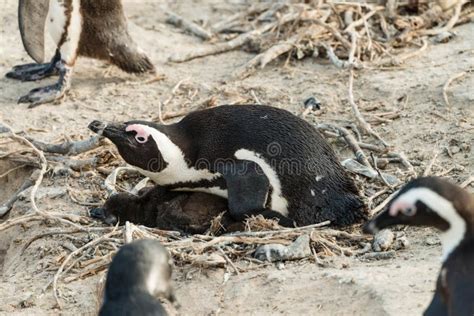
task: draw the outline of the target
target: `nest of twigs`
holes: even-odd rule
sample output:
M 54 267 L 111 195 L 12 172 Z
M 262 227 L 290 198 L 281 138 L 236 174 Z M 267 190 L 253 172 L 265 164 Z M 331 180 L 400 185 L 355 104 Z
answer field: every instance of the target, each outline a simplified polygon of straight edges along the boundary
M 286 61 L 308 57 L 322 57 L 329 60 L 338 67 L 343 68 L 379 67 L 397 65 L 426 48 L 428 37 L 435 37 L 434 41 L 448 41 L 452 36 L 450 30 L 456 25 L 472 21 L 474 14 L 473 5 L 464 0 L 412 1 L 396 1 L 392 0 L 382 1 L 319 1 L 297 1 L 256 3 L 243 12 L 235 14 L 206 28 L 169 12 L 168 22 L 182 27 L 194 34 L 215 43 L 183 54 L 171 56 L 170 60 L 174 62 L 182 62 L 239 48 L 258 54 L 234 73 L 238 77 L 247 76 L 257 69 L 265 67 L 268 63 L 283 55 L 287 56 Z M 414 48 L 408 53 L 405 48 Z

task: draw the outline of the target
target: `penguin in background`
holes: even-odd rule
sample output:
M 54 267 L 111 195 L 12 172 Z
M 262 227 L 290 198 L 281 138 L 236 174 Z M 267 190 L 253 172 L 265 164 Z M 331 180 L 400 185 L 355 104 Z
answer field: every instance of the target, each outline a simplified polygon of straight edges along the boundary
M 427 226 L 436 228 L 441 231 L 440 236 L 442 244 L 442 265 L 437 281 L 435 294 L 430 304 L 424 313 L 425 316 L 445 315 L 454 316 L 474 316 L 474 199 L 473 195 L 456 185 L 439 177 L 424 177 L 412 181 L 405 185 L 389 203 L 384 211 L 364 226 L 365 232 L 374 234 L 380 230 L 395 225 Z
M 58 81 L 51 85 L 34 89 L 19 99 L 19 103 L 29 103 L 31 107 L 61 99 L 70 87 L 72 73 L 77 57 L 82 56 L 107 61 L 117 66 L 128 73 L 143 73 L 155 71 L 153 64 L 146 55 L 137 45 L 129 34 L 121 0 L 19 0 L 18 15 L 20 33 L 25 50 L 36 63 L 15 66 L 5 77 L 25 81 L 35 81 L 55 75 L 59 75 Z M 56 45 L 56 52 L 50 62 L 44 62 L 45 56 L 45 32 L 50 34 Z
M 171 286 L 172 260 L 168 252 L 157 240 L 147 239 L 142 239 L 122 246 L 113 259 L 108 271 L 105 286 L 104 300 L 99 312 L 99 316 L 127 316 L 131 315 L 156 316 L 168 315 L 157 297 L 161 296 L 176 304 L 174 293 Z

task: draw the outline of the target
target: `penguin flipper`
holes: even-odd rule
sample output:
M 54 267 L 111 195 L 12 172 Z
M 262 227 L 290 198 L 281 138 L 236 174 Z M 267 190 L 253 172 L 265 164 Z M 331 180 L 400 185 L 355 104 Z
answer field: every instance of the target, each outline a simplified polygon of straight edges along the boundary
M 235 162 L 233 165 L 226 165 L 218 167 L 218 172 L 222 174 L 226 182 L 228 193 L 228 206 L 229 212 L 232 218 L 237 221 L 243 221 L 248 217 L 254 215 L 261 215 L 265 218 L 270 219 L 278 219 L 280 225 L 287 227 L 294 227 L 294 221 L 282 214 L 265 206 L 270 188 L 270 183 L 259 165 L 252 161 L 244 160 Z
M 19 27 L 24 48 L 30 57 L 34 59 L 38 63 L 44 63 L 45 47 L 45 25 L 49 9 L 49 0 L 20 0 L 19 2 L 18 13 Z

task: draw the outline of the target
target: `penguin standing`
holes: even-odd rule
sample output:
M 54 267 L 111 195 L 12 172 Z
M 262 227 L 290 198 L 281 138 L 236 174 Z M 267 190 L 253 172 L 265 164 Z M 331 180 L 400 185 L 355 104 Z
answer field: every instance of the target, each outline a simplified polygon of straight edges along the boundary
M 443 249 L 441 270 L 437 281 L 436 292 L 424 315 L 429 316 L 435 315 L 470 316 L 474 315 L 474 197 L 465 190 L 443 179 L 435 177 L 424 177 L 412 181 L 402 188 L 399 192 L 389 203 L 385 211 L 380 214 L 365 226 L 365 232 L 374 233 L 387 227 L 400 224 L 418 226 L 433 226 L 441 231 L 440 237 Z
M 157 184 L 154 190 L 136 199 L 148 201 L 150 193 L 155 199 L 164 198 L 172 191 L 197 191 L 209 193 L 227 198 L 229 214 L 236 221 L 244 221 L 248 216 L 260 214 L 267 218 L 277 218 L 281 226 L 307 225 L 329 220 L 335 225 L 345 226 L 365 219 L 365 209 L 354 183 L 340 164 L 331 147 L 312 125 L 284 110 L 264 105 L 225 105 L 191 113 L 176 124 L 162 125 L 141 121 L 107 124 L 97 121 L 92 122 L 88 127 L 93 131 L 103 135 L 112 141 L 125 161 Z M 127 213 L 140 212 L 139 208 L 132 210 L 123 209 L 120 195 L 114 195 L 107 201 L 102 212 L 106 221 L 112 224 L 118 220 L 125 221 Z
M 19 99 L 19 103 L 30 103 L 30 107 L 45 103 L 61 99 L 70 86 L 72 71 L 78 55 L 107 61 L 130 73 L 154 72 L 154 66 L 145 54 L 137 46 L 128 33 L 127 23 L 122 4 L 120 0 L 19 0 L 19 7 L 18 12 L 21 37 L 26 51 L 37 63 L 15 66 L 5 77 L 26 81 L 36 81 L 54 75 L 59 75 L 59 80 L 53 85 L 34 89 Z M 45 47 L 45 32 L 47 28 L 57 46 L 56 52 L 50 63 L 44 63 Z
M 99 316 L 142 315 L 147 316 L 156 315 L 168 315 L 156 297 L 161 296 L 167 298 L 173 303 L 175 300 L 171 285 L 172 261 L 168 252 L 158 241 L 149 239 L 135 241 L 120 248 L 120 249 L 113 259 L 107 274 L 103 304 L 99 312 Z

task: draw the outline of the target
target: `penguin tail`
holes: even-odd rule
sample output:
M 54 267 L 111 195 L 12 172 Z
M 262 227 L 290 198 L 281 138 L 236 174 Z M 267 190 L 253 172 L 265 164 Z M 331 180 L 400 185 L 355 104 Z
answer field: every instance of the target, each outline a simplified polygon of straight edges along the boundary
M 321 204 L 311 206 L 309 205 L 301 205 L 295 215 L 294 220 L 301 226 L 309 225 L 329 220 L 331 222 L 331 226 L 342 227 L 348 226 L 368 220 L 368 213 L 366 208 L 360 197 L 354 194 L 349 194 L 345 193 L 332 199 L 328 199 Z
M 341 227 L 363 222 L 368 221 L 368 214 L 367 209 L 365 205 L 362 201 L 359 196 L 355 195 L 348 195 L 337 200 L 335 200 L 331 208 L 327 211 L 328 217 L 332 217 L 331 223 L 335 226 L 341 226 Z

